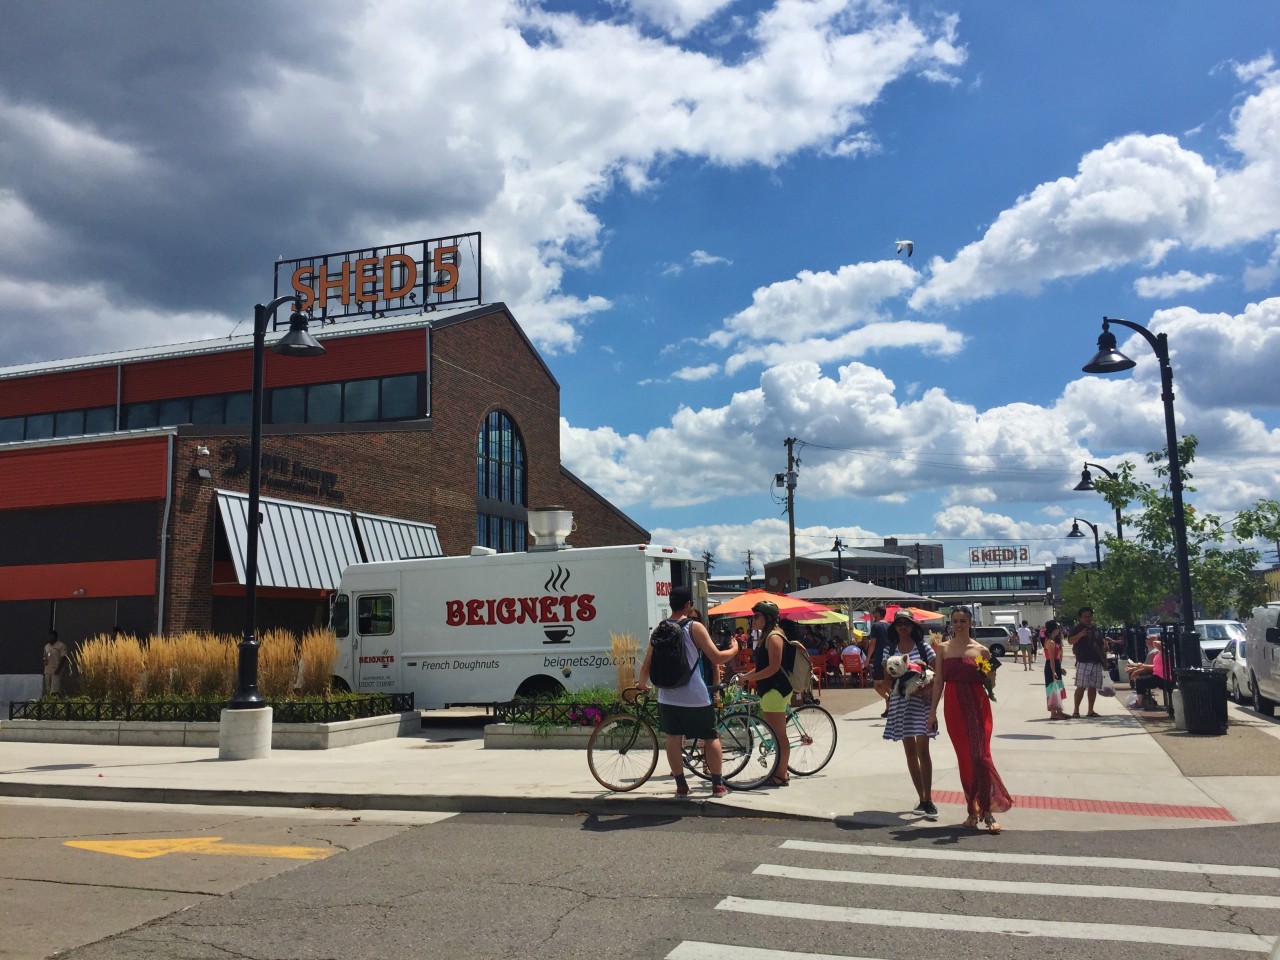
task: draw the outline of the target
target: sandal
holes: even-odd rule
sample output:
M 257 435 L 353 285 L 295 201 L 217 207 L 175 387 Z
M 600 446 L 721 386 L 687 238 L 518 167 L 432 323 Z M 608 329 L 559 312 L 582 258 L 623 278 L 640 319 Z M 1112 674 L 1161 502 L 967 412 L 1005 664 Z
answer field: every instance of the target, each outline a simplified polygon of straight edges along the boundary
M 960 825 L 964 828 L 969 829 L 977 829 L 978 825 L 978 815 L 971 815 Z
M 766 782 L 766 786 L 781 787 L 786 787 L 790 785 L 789 777 L 785 778 L 771 777 Z
M 982 820 L 988 832 L 992 834 L 998 834 L 1003 830 L 1001 826 L 990 813 L 983 815 Z

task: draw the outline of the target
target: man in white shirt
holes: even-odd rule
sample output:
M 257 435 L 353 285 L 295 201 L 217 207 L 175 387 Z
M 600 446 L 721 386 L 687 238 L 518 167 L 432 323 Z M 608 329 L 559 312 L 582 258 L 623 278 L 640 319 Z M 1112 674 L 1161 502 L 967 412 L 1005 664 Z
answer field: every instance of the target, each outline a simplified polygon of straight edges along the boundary
M 1024 671 L 1028 671 L 1032 670 L 1031 659 L 1033 641 L 1031 632 L 1028 622 L 1024 620 L 1016 631 L 1018 640 L 1018 644 L 1022 657 L 1024 665 Z

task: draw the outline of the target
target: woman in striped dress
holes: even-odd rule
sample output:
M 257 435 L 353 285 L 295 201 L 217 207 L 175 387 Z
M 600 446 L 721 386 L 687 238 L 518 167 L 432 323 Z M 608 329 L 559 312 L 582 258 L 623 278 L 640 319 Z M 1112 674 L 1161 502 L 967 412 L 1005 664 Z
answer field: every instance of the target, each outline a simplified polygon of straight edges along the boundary
M 936 729 L 930 730 L 928 724 L 932 684 L 922 685 L 912 696 L 904 697 L 900 691 L 900 684 L 885 672 L 886 682 L 890 684 L 890 697 L 884 739 L 903 743 L 908 769 L 920 800 L 912 812 L 932 821 L 938 818 L 938 812 L 931 798 L 932 769 L 929 740 L 937 735 Z M 935 652 L 923 639 L 923 631 L 908 611 L 900 610 L 893 620 L 891 641 L 883 657 L 882 666 L 890 657 L 901 655 L 914 662 L 932 665 L 935 659 Z

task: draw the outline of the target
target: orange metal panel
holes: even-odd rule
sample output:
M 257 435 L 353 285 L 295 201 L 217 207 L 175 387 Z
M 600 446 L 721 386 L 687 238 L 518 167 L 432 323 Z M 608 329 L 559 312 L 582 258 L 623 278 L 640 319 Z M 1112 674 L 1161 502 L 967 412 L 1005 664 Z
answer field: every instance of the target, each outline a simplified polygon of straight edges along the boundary
M 138 560 L 14 566 L 0 568 L 0 601 L 73 598 L 91 598 L 133 596 L 151 596 L 155 594 L 157 581 L 157 561 L 153 559 Z
M 0 453 L 0 504 L 5 510 L 73 504 L 155 500 L 164 498 L 168 466 L 166 436 L 125 440 L 72 444 L 14 450 Z

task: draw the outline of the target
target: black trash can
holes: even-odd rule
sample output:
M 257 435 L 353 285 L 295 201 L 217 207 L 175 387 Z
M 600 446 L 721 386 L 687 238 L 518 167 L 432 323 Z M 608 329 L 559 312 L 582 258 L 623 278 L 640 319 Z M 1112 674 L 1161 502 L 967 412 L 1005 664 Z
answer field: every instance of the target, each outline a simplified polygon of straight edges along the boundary
M 1182 695 L 1182 704 L 1187 732 L 1191 734 L 1221 735 L 1226 733 L 1228 722 L 1226 677 L 1224 673 L 1198 668 L 1176 670 L 1177 683 Z

